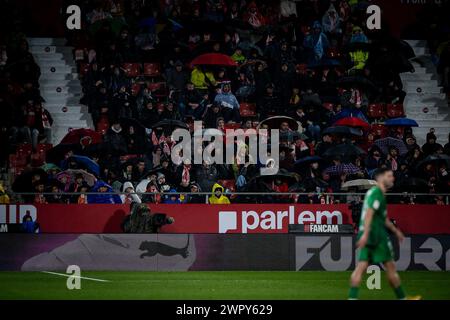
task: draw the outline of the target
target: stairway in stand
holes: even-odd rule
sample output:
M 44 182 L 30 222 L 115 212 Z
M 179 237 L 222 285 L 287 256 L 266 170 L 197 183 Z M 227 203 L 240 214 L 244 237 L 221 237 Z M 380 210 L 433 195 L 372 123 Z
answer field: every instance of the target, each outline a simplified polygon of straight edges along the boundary
M 426 140 L 426 134 L 434 127 L 438 143 L 443 144 L 448 143 L 448 135 L 450 131 L 450 109 L 446 97 L 438 83 L 438 78 L 435 67 L 431 60 L 431 56 L 427 47 L 426 41 L 422 40 L 405 40 L 413 49 L 417 57 L 411 60 L 415 68 L 415 73 L 402 73 L 401 77 L 404 89 L 407 94 L 404 103 L 405 110 L 407 117 L 414 119 L 418 122 L 419 127 L 414 129 L 414 135 L 416 136 L 418 144 L 422 146 Z
M 30 50 L 41 69 L 40 86 L 41 94 L 45 101 L 45 107 L 50 113 L 54 120 L 52 128 L 52 144 L 57 145 L 69 130 L 79 128 L 93 128 L 91 115 L 88 113 L 87 106 L 81 105 L 79 102 L 82 95 L 82 90 L 73 56 L 71 47 L 65 46 L 66 40 L 61 38 L 28 38 Z

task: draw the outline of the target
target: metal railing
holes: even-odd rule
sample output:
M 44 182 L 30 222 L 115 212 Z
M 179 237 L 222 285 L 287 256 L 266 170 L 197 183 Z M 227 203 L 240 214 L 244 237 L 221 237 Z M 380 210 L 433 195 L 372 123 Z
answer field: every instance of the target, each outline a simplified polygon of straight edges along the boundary
M 232 203 L 293 203 L 297 202 L 301 204 L 309 203 L 307 199 L 321 199 L 323 204 L 334 204 L 339 203 L 348 204 L 360 201 L 364 198 L 365 192 L 330 193 L 308 192 L 243 192 L 227 191 L 223 194 L 228 197 Z M 388 203 L 395 203 L 418 204 L 424 203 L 431 204 L 436 204 L 439 199 L 439 204 L 450 205 L 450 193 L 425 193 L 397 192 L 395 193 L 387 193 Z M 21 203 L 28 202 L 37 195 L 41 195 L 47 198 L 55 197 L 59 197 L 67 199 L 72 199 L 78 196 L 83 195 L 87 196 L 92 195 L 130 195 L 130 193 L 122 192 L 44 192 L 40 193 L 32 192 L 28 192 L 18 193 L 14 192 L 9 194 L 12 202 Z M 172 196 L 182 197 L 185 200 L 193 197 L 204 196 L 206 204 L 212 192 L 142 192 L 144 193 L 135 192 L 142 199 L 148 199 L 152 197 L 158 197 L 166 199 Z

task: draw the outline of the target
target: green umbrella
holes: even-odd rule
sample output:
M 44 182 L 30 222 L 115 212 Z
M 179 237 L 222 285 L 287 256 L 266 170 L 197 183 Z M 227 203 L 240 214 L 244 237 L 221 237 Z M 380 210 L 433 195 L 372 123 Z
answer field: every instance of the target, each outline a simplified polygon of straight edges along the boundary
M 43 165 L 40 168 L 44 170 L 44 171 L 48 173 L 51 170 L 55 170 L 59 172 L 62 170 L 59 167 L 52 163 L 47 163 Z

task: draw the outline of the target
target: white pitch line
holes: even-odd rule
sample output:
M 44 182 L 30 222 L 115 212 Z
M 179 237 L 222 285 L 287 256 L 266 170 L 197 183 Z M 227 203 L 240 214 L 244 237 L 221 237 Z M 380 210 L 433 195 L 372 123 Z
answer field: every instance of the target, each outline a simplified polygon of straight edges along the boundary
M 111 281 L 107 280 L 92 278 L 86 277 L 73 275 L 61 273 L 46 271 L 40 271 L 43 273 L 68 277 L 72 277 L 77 278 L 94 281 L 103 282 L 109 282 Z

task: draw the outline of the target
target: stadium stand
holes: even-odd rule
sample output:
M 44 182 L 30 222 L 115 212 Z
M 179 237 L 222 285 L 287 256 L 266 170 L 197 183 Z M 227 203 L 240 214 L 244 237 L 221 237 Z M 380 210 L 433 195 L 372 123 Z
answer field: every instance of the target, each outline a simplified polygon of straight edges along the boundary
M 232 1 L 204 1 L 189 8 L 186 0 L 167 7 L 158 2 L 131 1 L 118 12 L 110 7 L 111 1 L 97 1 L 83 6 L 85 28 L 67 38 L 26 38 L 22 35 L 9 34 L 11 41 L 1 43 L 1 106 L 5 113 L 2 117 L 2 140 L 10 146 L 1 152 L 14 192 L 37 192 L 43 181 L 45 190 L 76 191 L 82 186 L 74 182 L 74 175 L 62 180 L 57 173 L 79 168 L 95 176 L 97 183 L 86 189 L 96 192 L 100 182 L 119 193 L 127 181 L 137 188 L 147 182 L 141 191 L 164 192 L 190 192 L 193 188 L 210 193 L 215 182 L 221 184 L 227 191 L 315 193 L 315 197 L 281 197 L 270 201 L 320 203 L 321 193 L 341 193 L 343 183 L 357 179 L 371 179 L 375 169 L 386 166 L 396 172 L 396 192 L 445 193 L 450 192 L 450 125 L 448 103 L 449 44 L 442 38 L 428 42 L 398 40 L 386 31 L 367 30 L 360 13 L 364 8 L 343 0 L 316 7 L 309 1 L 296 1 L 296 12 L 280 12 L 280 1 L 252 2 L 241 7 Z M 259 124 L 272 116 L 287 116 L 287 121 L 267 121 L 269 129 L 281 129 L 280 173 L 268 180 L 258 179 L 260 164 L 172 164 L 170 154 L 174 144 L 169 135 L 177 127 L 192 127 L 193 120 L 202 121 L 204 128 L 231 129 L 259 129 Z M 43 175 L 39 182 L 16 178 L 30 173 Z M 410 197 L 396 197 L 391 201 L 401 203 L 413 202 Z M 164 201 L 164 197 L 144 197 L 143 202 Z M 71 132 L 79 128 L 93 129 L 76 136 Z M 232 202 L 249 201 L 237 195 L 229 197 Z M 74 202 L 72 197 L 60 197 L 61 203 Z M 438 199 L 429 197 L 422 201 L 435 203 Z M 333 201 L 347 201 L 336 196 Z M 426 82 L 437 77 L 440 81 Z M 308 11 L 306 16 L 296 14 Z

